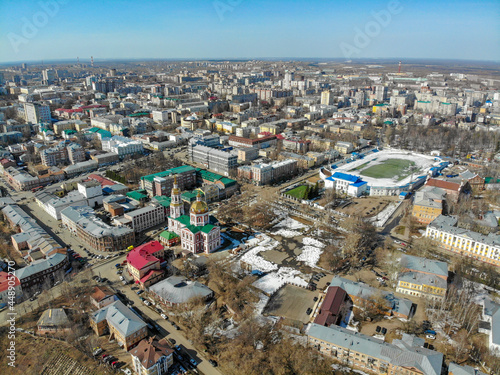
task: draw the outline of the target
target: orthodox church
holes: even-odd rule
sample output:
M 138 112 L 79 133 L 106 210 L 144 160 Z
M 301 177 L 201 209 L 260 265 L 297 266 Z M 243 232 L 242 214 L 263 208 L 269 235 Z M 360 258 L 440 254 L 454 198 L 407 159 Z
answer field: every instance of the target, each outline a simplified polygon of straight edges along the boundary
M 190 210 L 189 215 L 184 214 L 184 205 L 181 198 L 181 192 L 178 186 L 176 176 L 174 176 L 174 184 L 171 193 L 170 215 L 168 219 L 168 230 L 175 233 L 180 236 L 182 248 L 190 251 L 194 253 L 202 253 L 200 252 L 210 253 L 219 248 L 221 243 L 219 226 L 209 224 L 209 209 L 207 204 L 202 198 L 199 192 L 196 198 L 196 201 L 192 203 Z

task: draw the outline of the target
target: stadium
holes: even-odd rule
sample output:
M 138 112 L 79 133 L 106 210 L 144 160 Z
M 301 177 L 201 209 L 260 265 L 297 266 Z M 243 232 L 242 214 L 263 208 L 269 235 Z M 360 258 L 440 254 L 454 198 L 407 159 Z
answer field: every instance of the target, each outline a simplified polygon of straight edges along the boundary
M 361 154 L 353 153 L 350 160 L 343 160 L 331 165 L 329 169 L 323 168 L 320 172 L 320 176 L 325 182 L 325 188 L 335 188 L 351 196 L 369 195 L 374 196 L 394 196 L 414 189 L 425 183 L 427 175 L 435 175 L 449 164 L 442 161 L 439 157 L 420 154 L 396 149 L 380 150 L 375 149 Z

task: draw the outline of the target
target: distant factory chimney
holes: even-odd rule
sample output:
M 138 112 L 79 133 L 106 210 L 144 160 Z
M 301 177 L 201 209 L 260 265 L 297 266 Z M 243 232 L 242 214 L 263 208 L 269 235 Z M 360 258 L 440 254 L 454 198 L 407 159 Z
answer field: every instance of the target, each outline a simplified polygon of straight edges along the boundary
M 402 63 L 403 62 L 399 61 L 399 65 L 398 74 L 402 73 L 401 72 L 401 67 Z
M 91 55 L 91 67 L 95 66 L 94 65 L 93 55 L 92 57 Z

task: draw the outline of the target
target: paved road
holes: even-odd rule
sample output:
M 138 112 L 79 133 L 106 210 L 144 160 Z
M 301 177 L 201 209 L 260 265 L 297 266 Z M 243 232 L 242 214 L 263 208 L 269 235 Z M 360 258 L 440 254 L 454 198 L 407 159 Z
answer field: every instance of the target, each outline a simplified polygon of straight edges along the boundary
M 122 256 L 111 262 L 107 262 L 94 267 L 95 273 L 102 275 L 112 282 L 115 289 L 120 290 L 129 300 L 133 302 L 134 306 L 146 316 L 155 322 L 166 331 L 166 334 L 161 337 L 173 338 L 176 342 L 184 347 L 187 353 L 199 363 L 198 368 L 199 371 L 207 375 L 221 375 L 221 372 L 216 368 L 212 367 L 207 358 L 198 353 L 188 339 L 184 336 L 182 331 L 178 331 L 172 326 L 168 320 L 164 320 L 157 312 L 144 305 L 137 294 L 133 291 L 129 285 L 125 286 L 121 283 L 115 269 L 114 264 L 119 263 L 126 257 Z

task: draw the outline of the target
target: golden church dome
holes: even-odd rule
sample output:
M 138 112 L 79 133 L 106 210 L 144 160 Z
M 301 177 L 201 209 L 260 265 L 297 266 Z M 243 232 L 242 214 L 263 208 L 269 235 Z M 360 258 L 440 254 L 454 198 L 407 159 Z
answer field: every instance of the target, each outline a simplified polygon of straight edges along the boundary
M 201 197 L 200 193 L 198 193 L 196 201 L 192 203 L 191 207 L 190 212 L 196 214 L 202 214 L 207 213 L 209 209 L 207 203 L 201 199 Z

